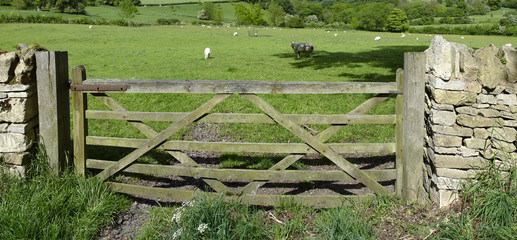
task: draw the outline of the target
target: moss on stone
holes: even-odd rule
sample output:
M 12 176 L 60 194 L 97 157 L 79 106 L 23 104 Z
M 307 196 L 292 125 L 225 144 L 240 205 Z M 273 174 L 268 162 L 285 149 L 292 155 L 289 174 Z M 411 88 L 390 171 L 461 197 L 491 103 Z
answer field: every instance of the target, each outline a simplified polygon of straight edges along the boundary
M 42 46 L 37 43 L 34 43 L 30 45 L 29 44 L 28 49 L 32 49 L 36 51 L 49 51 L 44 47 Z

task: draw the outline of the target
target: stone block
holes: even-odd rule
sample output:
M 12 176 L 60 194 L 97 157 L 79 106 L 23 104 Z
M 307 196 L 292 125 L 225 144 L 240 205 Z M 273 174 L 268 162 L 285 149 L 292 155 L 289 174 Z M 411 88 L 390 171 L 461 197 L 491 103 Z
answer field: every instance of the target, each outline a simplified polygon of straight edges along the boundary
M 497 102 L 496 96 L 492 95 L 484 94 L 479 94 L 477 97 L 477 103 L 486 104 L 496 104 Z
M 11 52 L 9 53 L 1 54 L 0 57 L 0 83 L 10 83 L 15 76 L 15 69 L 18 63 L 18 56 L 15 52 Z
M 9 125 L 8 123 L 0 123 L 0 133 L 6 133 L 7 131 L 7 129 Z
M 489 144 L 490 143 L 486 140 L 488 139 L 469 138 L 464 140 L 464 143 L 467 148 L 478 149 L 485 149 Z
M 462 138 L 457 136 L 453 136 L 438 134 L 434 134 L 433 137 L 434 146 L 439 147 L 458 147 L 462 145 Z
M 431 108 L 438 110 L 453 111 L 454 111 L 454 106 L 449 104 L 442 104 L 435 102 L 437 101 L 431 100 Z
M 479 116 L 474 116 L 463 114 L 458 114 L 457 117 L 457 123 L 462 126 L 470 127 L 474 128 L 479 127 L 486 127 L 499 126 L 503 124 L 504 124 L 504 120 L 497 118 L 487 118 Z
M 496 96 L 497 104 L 510 105 L 517 105 L 517 95 L 513 94 L 499 94 L 497 95 Z
M 12 124 L 8 126 L 7 132 L 12 133 L 17 133 L 24 134 L 28 132 L 33 131 L 35 127 L 39 124 L 38 119 L 36 116 L 35 118 L 31 119 L 28 123 Z
M 13 176 L 21 178 L 25 178 L 27 174 L 27 166 L 10 165 L 6 165 L 6 167 L 7 168 L 3 169 L 5 173 L 11 174 Z
M 479 109 L 473 107 L 467 106 L 463 107 L 458 107 L 456 108 L 456 112 L 459 114 L 466 114 L 475 116 L 479 114 Z
M 479 49 L 473 54 L 478 63 L 479 70 L 478 75 L 478 81 L 486 88 L 490 89 L 494 89 L 503 82 L 506 82 L 507 75 L 505 67 L 497 56 L 499 50 L 493 45 L 489 45 L 491 46 L 486 46 Z
M 437 168 L 443 168 L 466 169 L 471 169 L 483 167 L 485 165 L 486 161 L 484 158 L 480 157 L 465 157 L 458 155 L 441 155 L 435 154 L 434 159 L 436 169 Z
M 463 170 L 457 169 L 441 168 L 437 168 L 436 171 L 436 175 L 440 177 L 454 178 L 457 179 L 464 179 L 474 177 L 477 172 L 476 170 Z
M 453 190 L 439 190 L 438 193 L 438 204 L 439 208 L 446 208 L 457 200 L 459 199 L 459 195 L 457 191 Z
M 432 130 L 437 133 L 448 135 L 458 136 L 467 137 L 471 137 L 473 134 L 473 130 L 470 128 L 466 128 L 460 126 L 456 124 L 451 127 L 451 126 L 432 125 Z
M 4 133 L 0 134 L 0 152 L 23 152 L 28 150 L 31 148 L 35 141 L 35 135 L 34 131 L 32 131 L 26 134 L 6 133 Z
M 480 115 L 484 117 L 491 118 L 499 117 L 502 116 L 501 112 L 497 111 L 499 110 L 489 109 L 480 109 L 479 112 Z
M 502 117 L 506 119 L 517 119 L 517 113 L 513 113 L 506 111 L 502 111 L 501 114 Z
M 474 137 L 478 139 L 487 139 L 490 135 L 490 133 L 487 129 L 483 128 L 476 128 L 472 131 L 474 131 Z
M 509 106 L 503 105 L 497 104 L 499 105 L 493 105 L 492 108 L 498 110 L 502 111 L 506 111 L 510 112 L 511 110 Z
M 432 122 L 432 124 L 436 124 L 450 126 L 454 125 L 456 121 L 456 115 L 454 112 L 448 111 L 444 111 L 431 109 L 430 114 L 430 118 Z
M 461 186 L 461 181 L 458 179 L 451 178 L 445 177 L 437 177 L 435 181 L 435 183 L 438 189 L 443 190 L 459 190 Z
M 477 94 L 475 93 L 470 92 L 454 91 L 443 90 L 439 89 L 436 89 L 432 91 L 431 92 L 434 100 L 438 103 L 446 104 L 450 104 L 456 106 L 476 103 Z
M 479 156 L 479 151 L 477 149 L 473 149 L 465 147 L 466 146 L 460 146 L 462 147 L 458 148 L 458 154 L 459 154 L 464 157 L 475 157 Z
M 504 122 L 504 126 L 511 127 L 517 127 L 517 120 L 505 120 Z
M 473 104 L 472 107 L 479 109 L 483 109 L 488 108 L 491 106 L 488 104 Z
M 432 38 L 431 43 L 428 49 L 424 51 L 427 59 L 426 64 L 426 72 L 433 72 L 436 76 L 441 78 L 445 80 L 449 80 L 452 76 L 454 78 L 458 77 L 459 72 L 459 60 L 460 60 L 458 51 L 453 44 L 446 41 L 443 37 L 437 35 Z
M 8 97 L 7 93 L 0 93 L 0 99 L 4 99 Z
M 491 129 L 490 133 L 492 137 L 496 139 L 501 140 L 508 142 L 514 142 L 516 139 L 517 134 L 517 130 L 515 130 L 515 128 L 508 127 L 505 127 L 501 128 L 493 128 L 493 130 Z
M 6 122 L 21 123 L 26 122 L 36 116 L 38 110 L 37 95 L 33 95 L 28 98 L 9 98 L 0 100 L 0 122 Z
M 517 50 L 513 48 L 510 46 L 503 46 L 500 51 L 504 53 L 503 57 L 506 59 L 506 67 L 508 78 L 508 82 L 513 83 L 517 82 Z
M 437 89 L 452 90 L 458 91 L 462 91 L 465 89 L 466 83 L 467 82 L 456 80 L 445 81 L 437 77 L 431 76 L 433 75 L 428 75 L 428 81 L 429 85 Z
M 26 165 L 30 163 L 32 156 L 30 153 L 26 152 L 21 152 L 19 153 L 0 153 L 0 160 L 1 160 L 5 163 L 15 165 Z
M 466 85 L 464 90 L 468 92 L 481 93 L 482 91 L 482 86 L 479 82 L 475 81 L 468 81 L 467 80 Z M 476 72 L 477 74 L 477 71 Z
M 16 83 L 21 84 L 25 84 L 34 83 L 36 80 L 36 73 L 35 54 L 35 50 L 31 49 L 28 50 L 21 53 L 20 61 L 18 65 L 15 70 L 16 82 Z
M 502 150 L 502 151 L 510 153 L 515 151 L 516 149 L 515 145 L 512 143 L 510 143 L 503 141 L 495 139 L 493 139 L 491 144 L 495 149 Z
M 441 154 L 454 155 L 458 154 L 458 148 L 456 147 L 435 147 L 434 150 L 436 153 Z

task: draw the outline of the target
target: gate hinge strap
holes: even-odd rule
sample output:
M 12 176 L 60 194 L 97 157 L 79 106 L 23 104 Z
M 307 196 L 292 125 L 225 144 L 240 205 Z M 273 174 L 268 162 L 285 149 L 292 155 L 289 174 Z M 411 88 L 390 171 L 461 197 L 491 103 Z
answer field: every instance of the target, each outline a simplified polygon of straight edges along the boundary
M 75 91 L 126 91 L 127 89 L 127 85 L 110 85 L 90 84 L 81 84 L 77 85 L 71 84 L 70 86 L 70 90 Z

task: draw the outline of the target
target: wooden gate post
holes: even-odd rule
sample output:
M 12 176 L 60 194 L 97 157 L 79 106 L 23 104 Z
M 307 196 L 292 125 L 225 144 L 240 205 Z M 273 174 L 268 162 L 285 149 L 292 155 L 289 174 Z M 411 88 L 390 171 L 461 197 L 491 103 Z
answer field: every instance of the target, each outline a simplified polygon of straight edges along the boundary
M 36 69 L 39 119 L 39 130 L 52 172 L 57 175 L 67 168 L 71 166 L 70 155 L 70 122 L 69 87 L 68 62 L 68 56 L 67 52 L 46 52 L 36 52 L 36 57 L 37 71 Z
M 426 62 L 425 53 L 421 52 L 406 52 L 404 56 L 404 90 L 403 94 L 404 98 L 403 108 L 402 151 L 402 162 L 403 166 L 402 173 L 402 197 L 406 203 L 412 202 L 425 203 L 426 199 L 426 194 L 423 186 L 424 168 L 423 158 L 424 138 L 424 127 L 425 71 Z

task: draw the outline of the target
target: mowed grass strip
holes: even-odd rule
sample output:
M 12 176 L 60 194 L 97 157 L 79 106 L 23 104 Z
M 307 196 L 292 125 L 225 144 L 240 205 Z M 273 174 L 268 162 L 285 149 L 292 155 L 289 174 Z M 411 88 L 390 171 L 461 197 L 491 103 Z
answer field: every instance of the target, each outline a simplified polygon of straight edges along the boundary
M 429 45 L 432 35 L 411 34 L 402 39 L 400 33 L 382 33 L 325 29 L 281 29 L 257 27 L 258 37 L 248 37 L 249 27 L 207 27 L 187 25 L 183 26 L 154 26 L 133 28 L 109 26 L 96 26 L 91 30 L 86 25 L 2 24 L 0 29 L 5 37 L 0 39 L 0 49 L 13 50 L 18 43 L 38 43 L 52 50 L 69 51 L 69 70 L 78 65 L 85 65 L 88 78 L 149 79 L 235 80 L 347 82 L 394 82 L 396 69 L 403 67 L 403 52 L 424 51 Z M 283 113 L 330 114 L 345 114 L 372 96 L 368 94 L 350 94 L 346 95 L 263 95 L 264 99 Z M 114 98 L 131 111 L 170 111 L 185 112 L 192 111 L 209 99 L 211 95 L 183 94 L 111 94 Z M 268 125 L 233 124 L 224 126 L 220 131 L 240 141 L 289 142 L 299 141 L 282 128 Z M 353 125 L 345 128 L 332 138 L 330 142 L 392 142 L 394 137 L 392 125 Z M 127 137 L 141 137 L 135 129 L 118 121 L 94 121 L 88 134 Z M 507 37 L 469 36 L 462 39 L 458 36 L 444 36 L 447 40 L 466 44 L 475 48 L 493 43 L 498 47 L 513 40 Z M 241 97 L 233 96 L 215 108 L 212 112 L 229 112 L 250 113 L 261 112 Z M 312 42 L 315 47 L 313 60 L 302 54 L 298 60 L 290 47 L 290 41 Z M 367 114 L 394 114 L 394 101 L 391 99 L 372 110 Z M 108 109 L 99 102 L 92 99 L 89 104 L 91 109 Z M 171 123 L 148 123 L 158 131 L 165 129 Z M 212 58 L 204 60 L 203 50 L 211 47 Z M 309 126 L 319 131 L 328 126 Z M 185 131 L 174 136 L 181 139 Z M 380 36 L 382 40 L 374 41 L 375 36 Z M 233 32 L 239 32 L 235 38 Z

